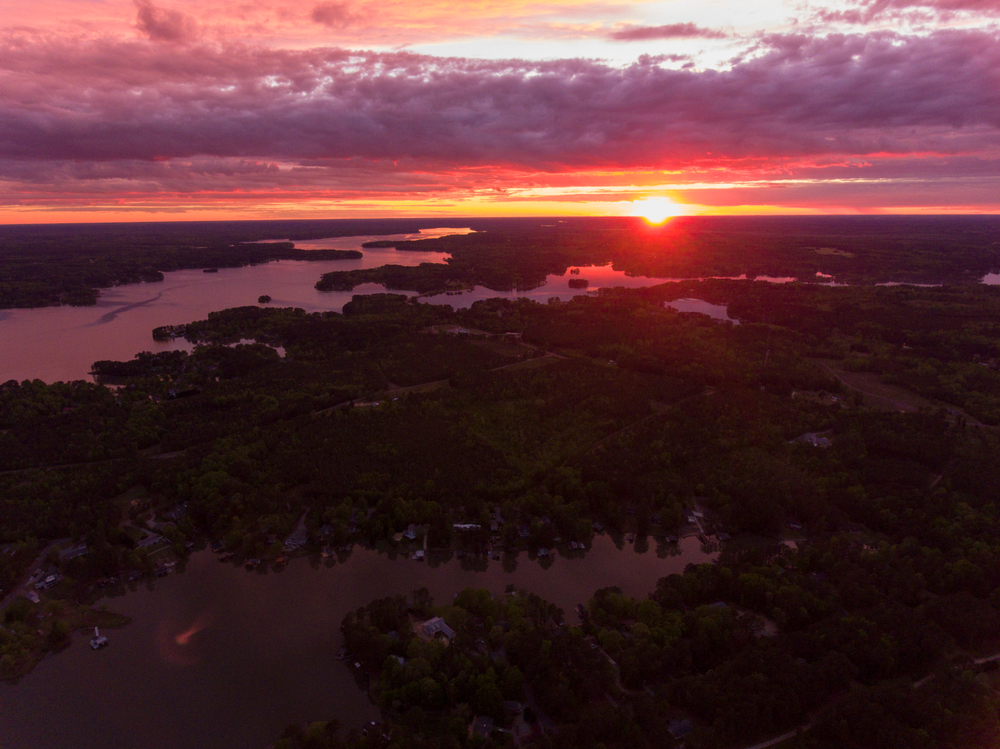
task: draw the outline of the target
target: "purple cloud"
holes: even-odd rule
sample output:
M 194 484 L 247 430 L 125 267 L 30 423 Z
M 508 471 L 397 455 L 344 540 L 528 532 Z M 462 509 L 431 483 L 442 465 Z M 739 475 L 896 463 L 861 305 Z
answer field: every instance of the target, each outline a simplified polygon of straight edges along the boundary
M 700 27 L 691 22 L 654 26 L 646 26 L 630 25 L 607 34 L 608 38 L 617 41 L 637 41 L 691 38 L 721 39 L 728 37 L 726 33 L 718 30 Z
M 970 12 L 988 15 L 1000 14 L 1000 0 L 857 0 L 857 7 L 844 10 L 820 10 L 817 15 L 822 20 L 828 22 L 842 22 L 856 24 L 867 24 L 879 18 L 895 16 L 904 17 L 915 14 L 927 17 L 942 16 L 946 17 L 959 12 Z
M 765 38 L 757 55 L 721 71 L 671 70 L 647 56 L 624 68 L 590 60 L 525 61 L 440 58 L 404 53 L 359 53 L 336 49 L 272 50 L 240 45 L 189 45 L 182 57 L 168 47 L 136 42 L 65 43 L 0 40 L 0 175 L 17 189 L 4 188 L 7 202 L 82 192 L 155 196 L 160 193 L 234 195 L 245 201 L 265 192 L 312 195 L 327 189 L 361 194 L 438 194 L 452 190 L 484 190 L 517 182 L 516 174 L 676 169 L 704 182 L 731 179 L 856 179 L 960 180 L 972 177 L 995 185 L 1000 167 L 1000 50 L 996 33 L 982 30 L 948 30 L 911 38 L 885 32 L 821 37 L 782 35 Z
M 193 19 L 178 10 L 160 8 L 148 0 L 136 0 L 137 12 L 136 27 L 152 41 L 182 42 L 194 40 L 198 34 L 196 25 Z

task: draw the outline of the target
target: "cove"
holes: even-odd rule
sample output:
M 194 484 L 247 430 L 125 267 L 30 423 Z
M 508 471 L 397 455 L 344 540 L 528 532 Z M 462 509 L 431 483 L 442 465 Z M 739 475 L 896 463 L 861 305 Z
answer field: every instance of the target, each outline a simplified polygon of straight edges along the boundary
M 108 632 L 112 645 L 96 653 L 87 646 L 88 633 L 78 634 L 67 651 L 48 656 L 18 683 L 0 683 L 0 746 L 40 749 L 192 749 L 262 747 L 278 738 L 288 724 L 334 718 L 350 729 L 378 717 L 377 709 L 356 684 L 349 661 L 337 661 L 334 656 L 343 643 L 339 627 L 345 614 L 378 598 L 427 587 L 440 605 L 468 586 L 502 593 L 509 584 L 532 592 L 562 607 L 570 624 L 578 621 L 573 609 L 602 587 L 619 586 L 627 596 L 646 597 L 661 576 L 682 572 L 687 564 L 713 560 L 694 537 L 682 538 L 679 544 L 617 545 L 609 536 L 599 535 L 587 552 L 566 552 L 542 563 L 525 553 L 499 561 L 478 558 L 479 570 L 467 558 L 420 562 L 356 547 L 350 555 L 329 567 L 317 557 L 294 559 L 285 569 L 248 572 L 203 550 L 192 555 L 183 571 L 101 602 L 134 620 L 126 628 Z

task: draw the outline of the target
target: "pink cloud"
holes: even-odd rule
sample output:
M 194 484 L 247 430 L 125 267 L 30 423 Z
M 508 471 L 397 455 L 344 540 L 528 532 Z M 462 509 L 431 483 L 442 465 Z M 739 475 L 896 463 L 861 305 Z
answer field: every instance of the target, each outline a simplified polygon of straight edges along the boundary
M 914 38 L 882 33 L 812 37 L 785 34 L 765 38 L 754 55 L 723 70 L 671 70 L 648 56 L 622 68 L 591 60 L 476 60 L 330 49 L 272 50 L 249 46 L 189 44 L 179 56 L 176 46 L 131 42 L 77 43 L 9 38 L 0 43 L 0 181 L 6 181 L 0 203 L 81 200 L 244 200 L 379 196 L 472 195 L 533 182 L 544 187 L 572 174 L 619 172 L 663 171 L 687 172 L 695 182 L 719 182 L 736 179 L 867 180 L 861 193 L 878 189 L 878 180 L 941 185 L 963 183 L 963 190 L 997 191 L 1000 160 L 1000 46 L 993 31 L 951 30 Z
M 936 15 L 946 18 L 955 14 L 965 12 L 989 16 L 1000 14 L 1000 0 L 856 0 L 857 7 L 844 10 L 821 9 L 817 14 L 820 19 L 827 22 L 843 22 L 857 24 L 867 24 L 877 19 L 894 16 L 903 18 L 912 16 L 917 20 L 930 20 Z
M 315 22 L 331 28 L 343 29 L 355 22 L 359 17 L 352 12 L 349 4 L 345 2 L 326 2 L 315 6 L 311 13 L 311 18 Z
M 137 13 L 136 27 L 152 41 L 182 42 L 194 40 L 198 35 L 197 25 L 191 17 L 177 10 L 161 8 L 155 5 L 149 0 L 136 0 Z
M 189 48 L 181 59 L 171 51 L 125 43 L 94 45 L 8 45 L 0 49 L 0 157 L 38 159 L 170 159 L 200 155 L 292 159 L 324 158 L 419 159 L 560 169 L 602 164 L 624 166 L 685 164 L 708 158 L 915 150 L 968 151 L 996 144 L 1000 98 L 1000 48 L 993 34 L 979 31 L 941 31 L 924 38 L 879 34 L 825 37 L 777 36 L 768 38 L 762 54 L 724 71 L 679 71 L 662 68 L 646 57 L 623 69 L 586 59 L 546 62 L 465 60 L 400 53 L 353 53 L 341 50 L 276 51 L 234 46 Z

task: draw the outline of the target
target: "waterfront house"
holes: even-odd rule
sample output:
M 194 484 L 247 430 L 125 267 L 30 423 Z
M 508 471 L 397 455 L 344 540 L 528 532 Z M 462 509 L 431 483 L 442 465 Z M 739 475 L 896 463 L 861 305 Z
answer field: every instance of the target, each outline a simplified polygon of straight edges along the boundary
M 449 641 L 455 637 L 455 632 L 446 623 L 441 617 L 435 617 L 420 624 L 420 630 L 424 637 L 431 639 L 440 633 Z

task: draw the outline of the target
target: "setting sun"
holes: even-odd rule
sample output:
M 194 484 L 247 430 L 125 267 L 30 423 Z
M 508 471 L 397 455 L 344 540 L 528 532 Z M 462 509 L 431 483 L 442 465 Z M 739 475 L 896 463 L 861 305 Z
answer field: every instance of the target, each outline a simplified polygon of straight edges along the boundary
M 641 217 L 651 224 L 658 224 L 663 222 L 667 219 L 684 213 L 683 207 L 665 197 L 656 197 L 633 201 L 632 215 Z

